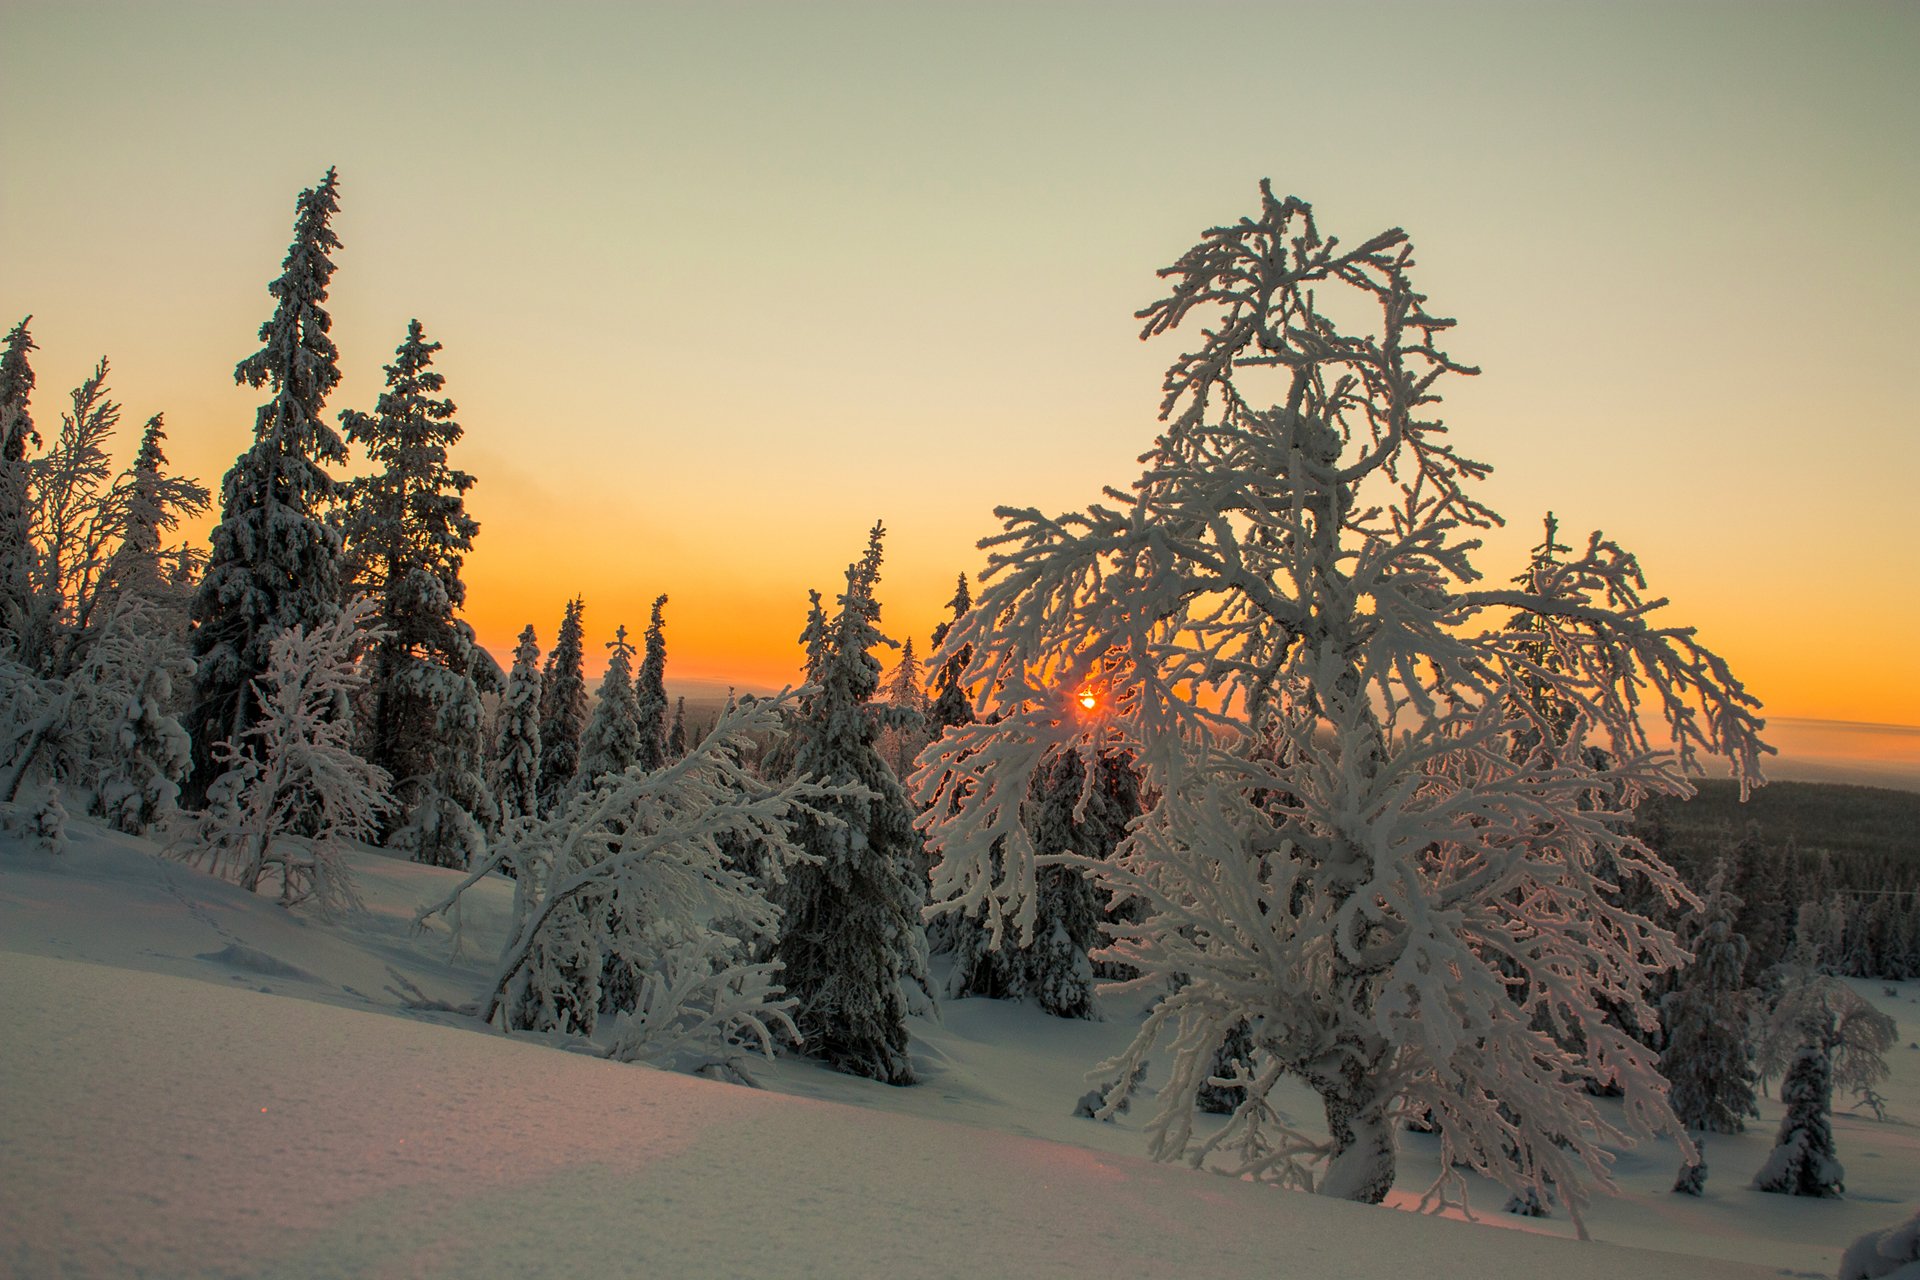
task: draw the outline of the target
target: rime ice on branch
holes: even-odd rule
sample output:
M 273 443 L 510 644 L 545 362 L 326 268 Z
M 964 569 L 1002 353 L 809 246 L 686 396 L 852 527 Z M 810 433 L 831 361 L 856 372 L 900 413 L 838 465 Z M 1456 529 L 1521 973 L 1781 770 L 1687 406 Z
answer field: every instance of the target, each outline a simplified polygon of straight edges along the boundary
M 1609 876 L 1644 877 L 1659 894 L 1686 895 L 1668 867 L 1625 830 L 1638 797 L 1687 790 L 1686 771 L 1714 753 L 1752 783 L 1763 751 L 1755 701 L 1689 629 L 1663 624 L 1633 556 L 1600 534 L 1515 587 L 1481 587 L 1474 532 L 1499 520 L 1472 492 L 1490 468 L 1458 453 L 1436 412 L 1444 380 L 1471 372 L 1439 346 L 1449 327 L 1412 284 L 1413 246 L 1397 228 L 1350 248 L 1319 231 L 1309 206 L 1262 185 L 1258 215 L 1212 231 L 1163 273 L 1169 292 L 1142 312 L 1144 338 L 1198 327 L 1197 343 L 1168 370 L 1159 436 L 1132 488 L 1068 515 L 1003 507 L 983 593 L 932 661 L 973 650 L 964 677 L 977 719 L 949 727 L 913 780 L 936 865 L 932 894 L 954 911 L 985 907 L 991 929 L 1024 933 L 1033 921 L 1037 861 L 1020 813 L 1034 774 L 1058 751 L 1090 751 L 1096 739 L 1133 752 L 1151 805 L 1111 865 L 1065 859 L 1146 906 L 1139 923 L 1119 923 L 1105 958 L 1138 966 L 1145 984 L 1186 975 L 1103 1077 L 1124 1079 L 1155 1043 L 1171 1042 L 1175 1064 L 1151 1130 L 1155 1152 L 1373 1202 L 1393 1185 L 1397 1122 L 1430 1113 L 1445 1154 L 1522 1192 L 1556 1193 L 1577 1217 L 1585 1183 L 1607 1181 L 1608 1143 L 1675 1126 L 1651 1052 L 1602 1018 L 1602 996 L 1647 1028 L 1646 981 L 1684 959 L 1672 936 L 1614 902 Z M 1244 1103 L 1216 1136 L 1196 1140 L 1190 1117 L 1219 1045 L 1244 1021 L 1255 1049 Z M 1304 1081 L 1322 1097 L 1331 1140 L 1320 1142 L 1279 1125 L 1266 1097 L 1283 1076 Z M 1093 729 L 1069 702 L 1096 670 L 1111 689 L 1110 711 Z M 1625 1093 L 1618 1124 L 1594 1108 L 1586 1084 L 1617 1081 Z

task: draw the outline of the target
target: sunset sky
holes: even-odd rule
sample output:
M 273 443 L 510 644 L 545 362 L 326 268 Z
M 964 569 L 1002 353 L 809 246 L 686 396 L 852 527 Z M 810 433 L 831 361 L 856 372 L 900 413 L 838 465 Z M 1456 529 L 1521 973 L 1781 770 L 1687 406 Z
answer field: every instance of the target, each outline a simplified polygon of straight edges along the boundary
M 1920 577 L 1913 526 L 1920 467 L 1915 210 L 1920 208 L 1920 5 L 1544 4 L 344 5 L 5 2 L 0 27 L 0 321 L 32 314 L 41 429 L 102 352 L 129 424 L 164 409 L 174 463 L 213 486 L 248 441 L 258 394 L 231 379 L 268 313 L 298 190 L 339 166 L 341 250 L 330 303 L 345 377 L 328 408 L 369 408 L 410 316 L 439 341 L 482 531 L 468 568 L 469 618 L 498 657 L 528 620 L 549 644 L 568 595 L 585 594 L 592 652 L 667 591 L 671 681 L 773 686 L 794 677 L 808 586 L 831 592 L 876 517 L 888 524 L 883 623 L 922 645 L 999 503 L 1075 508 L 1135 476 L 1177 337 L 1141 344 L 1132 312 L 1157 298 L 1155 274 L 1210 226 L 1255 210 L 1259 178 L 1314 202 L 1322 227 L 1352 242 L 1393 224 L 1411 232 L 1432 307 L 1461 321 L 1450 349 L 1485 372 L 1453 390 L 1446 413 L 1462 451 L 1497 466 L 1484 491 L 1511 522 L 1478 560 L 1491 576 L 1514 572 L 1548 507 L 1570 532 L 1600 527 L 1640 554 L 1652 587 L 1729 659 L 1777 718 L 1920 725 Z M 1920 734 L 1825 732 L 1848 754 L 1920 755 Z

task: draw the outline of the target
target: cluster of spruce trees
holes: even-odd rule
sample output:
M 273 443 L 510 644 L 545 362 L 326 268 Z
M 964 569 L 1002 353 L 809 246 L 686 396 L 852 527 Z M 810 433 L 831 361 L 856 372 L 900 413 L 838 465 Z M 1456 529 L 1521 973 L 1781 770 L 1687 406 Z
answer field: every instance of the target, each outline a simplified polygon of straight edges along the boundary
M 1787 1107 L 1773 1152 L 1753 1181 L 1761 1191 L 1834 1197 L 1845 1187 L 1831 1126 L 1835 1089 L 1855 1094 L 1859 1106 L 1881 1113 L 1876 1086 L 1888 1074 L 1883 1055 L 1893 1045 L 1894 1023 L 1839 980 L 1841 976 L 1903 979 L 1913 975 L 1920 914 L 1915 914 L 1914 875 L 1885 858 L 1799 849 L 1790 841 L 1770 841 L 1757 823 L 1709 842 L 1675 835 L 1664 806 L 1654 805 L 1639 816 L 1638 833 L 1696 885 L 1705 885 L 1699 905 L 1681 919 L 1675 905 L 1654 899 L 1640 905 L 1649 918 L 1674 923 L 1695 954 L 1692 964 L 1675 974 L 1660 1007 L 1659 1045 L 1674 1111 L 1704 1145 L 1705 1135 L 1739 1133 L 1758 1112 L 1755 1099 L 1769 1078 L 1780 1078 L 1780 1099 Z M 1707 1170 L 1703 1157 L 1682 1171 L 1675 1190 L 1699 1195 Z

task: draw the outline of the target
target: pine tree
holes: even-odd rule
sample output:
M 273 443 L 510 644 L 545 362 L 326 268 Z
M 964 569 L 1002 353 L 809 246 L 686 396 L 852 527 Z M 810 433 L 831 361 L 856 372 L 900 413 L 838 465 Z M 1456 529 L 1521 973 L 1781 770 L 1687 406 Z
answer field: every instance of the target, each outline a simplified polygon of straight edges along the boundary
M 42 443 L 31 418 L 30 399 L 36 382 L 29 356 L 36 348 L 29 333 L 30 315 L 9 330 L 0 359 L 0 631 L 14 632 L 15 649 L 32 607 L 32 570 L 27 459 L 28 447 L 39 448 Z
M 641 741 L 632 673 L 632 658 L 636 650 L 627 640 L 627 629 L 622 625 L 616 629 L 615 639 L 607 644 L 612 653 L 592 713 L 582 739 L 580 775 L 589 785 L 597 784 L 606 774 L 623 772 L 639 758 Z
M 499 712 L 492 775 L 493 789 L 498 807 L 501 830 L 538 817 L 541 754 L 540 723 L 542 679 L 539 667 L 540 653 L 534 628 L 530 623 L 520 633 L 514 655 L 514 662 Z
M 553 812 L 579 772 L 581 741 L 588 714 L 584 672 L 583 600 L 577 597 L 568 603 L 552 650 L 548 654 L 543 675 L 539 738 L 542 750 L 539 789 L 541 813 Z
M 650 621 L 645 637 L 642 661 L 634 679 L 635 718 L 638 729 L 638 746 L 634 762 L 650 772 L 663 767 L 669 760 L 668 702 L 664 681 L 666 662 L 663 613 L 668 597 L 663 593 L 653 602 Z
M 213 530 L 207 571 L 194 600 L 191 650 L 197 664 L 195 694 L 188 716 L 195 761 L 187 789 L 188 801 L 197 804 L 226 764 L 215 748 L 221 743 L 254 743 L 248 732 L 262 712 L 252 684 L 268 667 L 273 640 L 289 627 L 324 627 L 340 610 L 339 537 L 321 516 L 337 485 L 324 466 L 347 461 L 346 445 L 322 417 L 325 399 L 338 382 L 337 354 L 324 304 L 334 265 L 329 255 L 341 245 L 329 224 L 338 207 L 336 174 L 331 168 L 320 185 L 299 194 L 293 240 L 280 277 L 269 286 L 277 308 L 260 330 L 261 349 L 235 367 L 236 382 L 273 392 L 257 413 L 253 444 L 236 462 L 222 483 L 222 522 Z
M 379 471 L 345 484 L 341 526 L 344 595 L 371 599 L 382 639 L 371 657 L 366 757 L 394 778 L 397 816 L 408 835 L 396 845 L 435 865 L 464 866 L 493 805 L 482 777 L 477 692 L 468 675 L 475 649 L 470 628 L 456 616 L 466 597 L 461 571 L 479 527 L 464 508 L 464 496 L 476 480 L 450 465 L 449 452 L 463 434 L 453 401 L 443 396 L 445 377 L 430 366 L 442 344 L 427 340 L 421 322 L 414 318 L 385 373 L 385 387 L 372 414 L 347 409 L 339 417 L 348 442 L 359 444 Z
M 882 754 L 898 777 L 905 779 L 910 775 L 920 752 L 929 740 L 930 702 L 925 689 L 921 664 L 916 654 L 912 637 L 908 637 L 902 645 L 900 659 L 886 685 L 883 727 L 880 741 Z
M 849 566 L 837 610 L 829 617 L 815 592 L 803 644 L 808 652 L 808 691 L 794 725 L 791 775 L 833 786 L 850 784 L 865 788 L 871 796 L 843 796 L 820 805 L 838 822 L 805 815 L 795 829 L 795 843 L 819 860 L 792 868 L 780 897 L 786 913 L 777 949 L 787 989 L 796 999 L 795 1019 L 808 1051 L 840 1070 L 900 1086 L 915 1082 L 907 1047 L 908 984 L 926 984 L 924 938 L 918 918 L 923 895 L 910 874 L 916 840 L 905 795 L 875 748 L 876 728 L 868 706 L 879 685 L 880 665 L 870 650 L 888 642 L 879 630 L 878 582 L 883 528 L 876 523 L 864 558 Z
M 1722 859 L 1709 882 L 1692 943 L 1695 959 L 1682 973 L 1678 988 L 1663 1001 L 1662 1014 L 1668 1037 L 1660 1066 L 1670 1085 L 1669 1102 L 1679 1120 L 1691 1130 L 1727 1134 L 1744 1132 L 1746 1117 L 1757 1116 L 1753 1051 L 1748 1035 L 1753 1001 L 1743 976 L 1748 956 L 1748 941 L 1733 929 L 1740 902 L 1727 890 L 1728 866 Z
M 1781 1095 L 1787 1109 L 1774 1148 L 1752 1184 L 1759 1191 L 1800 1196 L 1833 1197 L 1844 1191 L 1844 1170 L 1837 1158 L 1831 1123 L 1833 1069 L 1829 1046 L 1834 1030 L 1832 1015 L 1822 1009 L 1818 1016 L 1807 1018 L 1802 1025 L 1802 1042 L 1783 1080 Z

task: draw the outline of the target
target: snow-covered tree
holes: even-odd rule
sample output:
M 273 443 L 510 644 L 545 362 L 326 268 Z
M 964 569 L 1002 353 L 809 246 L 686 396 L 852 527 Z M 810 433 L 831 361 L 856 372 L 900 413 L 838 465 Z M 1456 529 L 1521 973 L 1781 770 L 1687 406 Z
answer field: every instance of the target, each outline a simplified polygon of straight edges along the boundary
M 1752 1047 L 1749 1036 L 1754 1000 L 1744 981 L 1748 942 L 1733 929 L 1740 902 L 1725 888 L 1728 870 L 1724 860 L 1714 871 L 1698 914 L 1698 926 L 1690 941 L 1695 960 L 1682 972 L 1677 988 L 1661 1004 L 1667 1035 L 1660 1066 L 1670 1085 L 1669 1102 L 1680 1121 L 1692 1130 L 1725 1134 L 1743 1133 L 1747 1117 L 1757 1115 Z
M 669 758 L 669 706 L 664 681 L 667 656 L 664 635 L 663 610 L 669 598 L 662 593 L 652 604 L 650 620 L 644 639 L 644 652 L 633 682 L 634 714 L 637 731 L 637 747 L 634 759 L 643 769 L 652 770 L 662 767 Z
M 984 928 L 959 933 L 948 994 L 1034 999 L 1045 1011 L 1060 1017 L 1094 1018 L 1093 993 L 1096 975 L 1090 955 L 1102 945 L 1103 902 L 1094 882 L 1076 867 L 1049 865 L 1037 870 L 1033 941 L 1021 947 L 1006 939 L 997 949 Z M 1033 847 L 1042 854 L 1070 853 L 1104 861 L 1116 850 L 1139 806 L 1138 783 L 1125 756 L 1091 744 L 1058 752 L 1036 775 L 1024 822 Z
M 1759 1035 L 1754 1061 L 1761 1080 L 1772 1079 L 1790 1068 L 1817 1027 L 1821 1048 L 1827 1056 L 1832 1088 L 1863 1095 L 1889 1076 L 1885 1055 L 1895 1042 L 1896 1026 L 1893 1020 L 1843 982 L 1820 969 L 1820 946 L 1809 936 L 1802 936 L 1780 975 L 1781 989 Z
M 533 625 L 529 623 L 519 635 L 513 665 L 499 711 L 492 771 L 492 782 L 501 828 L 539 816 L 540 722 L 542 679 L 539 667 L 540 653 Z
M 543 814 L 557 808 L 579 771 L 581 742 L 588 715 L 584 669 L 583 600 L 577 597 L 568 603 L 553 648 L 549 651 L 543 671 L 539 731 L 541 747 L 540 803 Z
M 0 354 L 0 629 L 18 632 L 25 624 L 32 600 L 32 558 L 30 550 L 27 463 L 29 446 L 38 449 L 42 442 L 32 420 L 30 401 L 36 381 L 29 354 L 36 349 L 28 327 L 32 316 L 24 318 L 9 331 Z
M 606 645 L 612 653 L 582 740 L 579 775 L 590 784 L 611 773 L 622 773 L 640 757 L 641 744 L 632 671 L 632 658 L 636 649 L 627 641 L 627 629 L 622 625 L 616 628 L 615 639 Z
M 365 647 L 380 637 L 362 628 L 374 613 L 370 603 L 358 599 L 317 627 L 294 626 L 274 637 L 268 667 L 254 683 L 261 718 L 236 742 L 222 743 L 215 757 L 226 766 L 209 790 L 207 808 L 184 821 L 171 853 L 254 892 L 270 872 L 280 880 L 280 903 L 290 906 L 310 899 L 327 914 L 358 903 L 344 844 L 371 837 L 389 803 L 386 773 L 354 753 L 352 722 L 339 710 L 366 684 L 361 659 Z
M 1432 1113 L 1446 1171 L 1456 1160 L 1522 1192 L 1555 1193 L 1577 1219 L 1587 1181 L 1607 1182 L 1608 1145 L 1675 1124 L 1650 1052 L 1604 1019 L 1598 996 L 1626 1004 L 1636 1025 L 1653 1025 L 1644 986 L 1684 957 L 1670 934 L 1611 900 L 1609 875 L 1645 878 L 1659 895 L 1686 894 L 1669 867 L 1626 831 L 1628 808 L 1646 793 L 1681 793 L 1701 753 L 1725 754 L 1751 780 L 1762 752 L 1753 700 L 1690 630 L 1659 624 L 1634 557 L 1600 535 L 1525 587 L 1479 587 L 1471 532 L 1498 519 L 1471 491 L 1489 469 L 1458 452 L 1434 412 L 1443 378 L 1470 372 L 1437 345 L 1448 327 L 1412 285 L 1412 245 L 1397 228 L 1350 248 L 1320 233 L 1309 206 L 1263 186 L 1258 215 L 1211 231 L 1168 271 L 1170 293 L 1141 313 L 1148 337 L 1200 320 L 1202 335 L 1166 377 L 1162 432 L 1131 491 L 1064 517 L 1004 507 L 982 593 L 934 660 L 975 649 L 961 682 L 976 692 L 977 723 L 948 728 L 915 775 L 936 865 L 934 896 L 1024 940 L 1037 911 L 1036 851 L 1019 818 L 1035 772 L 1093 732 L 1070 708 L 1077 690 L 1112 658 L 1113 709 L 1098 732 L 1134 753 L 1150 804 L 1112 864 L 1066 858 L 1145 906 L 1105 954 L 1139 967 L 1143 984 L 1186 983 L 1158 1004 L 1130 1048 L 1102 1071 L 1123 1080 L 1155 1045 L 1171 1043 L 1174 1063 L 1151 1128 L 1153 1150 L 1357 1200 L 1381 1200 L 1396 1176 L 1395 1127 L 1403 1113 Z M 1242 1021 L 1252 1027 L 1259 1067 L 1234 1118 L 1203 1142 L 1192 1135 L 1193 1102 L 1220 1045 Z M 1321 1096 L 1329 1138 L 1320 1140 L 1280 1125 L 1270 1092 L 1289 1076 Z M 1585 1092 L 1589 1082 L 1617 1082 L 1625 1098 L 1617 1124 Z M 1553 728 L 1558 750 L 1512 751 L 1519 737 Z M 1543 721 L 1537 691 L 1571 710 L 1563 731 Z M 1241 746 L 1265 734 L 1281 746 L 1268 759 Z M 1458 1191 L 1450 1171 L 1432 1194 Z
M 1835 1030 L 1832 1015 L 1824 1011 L 1803 1019 L 1801 1042 L 1786 1072 L 1780 1095 L 1786 1107 L 1775 1146 L 1753 1182 L 1757 1191 L 1817 1197 L 1838 1196 L 1844 1189 L 1844 1170 L 1837 1157 L 1831 1125 L 1833 1066 L 1830 1045 Z
M 188 727 L 194 743 L 194 768 L 186 790 L 189 803 L 198 804 L 215 778 L 232 765 L 219 743 L 259 743 L 248 731 L 263 713 L 253 694 L 255 680 L 267 669 L 275 637 L 289 628 L 323 629 L 340 610 L 339 535 L 322 517 L 337 485 L 325 467 L 346 462 L 347 445 L 323 417 L 325 400 L 338 382 L 337 353 L 324 304 L 334 267 L 330 254 L 341 246 L 329 223 L 338 209 L 336 173 L 330 168 L 322 183 L 297 197 L 293 240 L 279 277 L 268 286 L 277 308 L 260 329 L 261 349 L 236 365 L 235 382 L 272 392 L 257 413 L 253 442 L 222 481 L 221 521 L 212 532 L 209 562 L 194 601 L 191 647 L 198 668 Z
M 688 1069 L 720 1069 L 738 1076 L 744 1054 L 769 1051 L 776 1034 L 794 1035 L 774 964 L 752 958 L 777 931 L 778 914 L 755 879 L 724 856 L 725 845 L 738 841 L 769 852 L 768 872 L 776 883 L 789 868 L 810 857 L 794 837 L 801 819 L 828 820 L 814 807 L 845 793 L 804 779 L 773 788 L 759 783 L 742 760 L 757 740 L 778 733 L 791 703 L 780 697 L 729 707 L 714 730 L 682 758 L 654 772 L 633 768 L 570 792 L 561 810 L 542 821 L 517 827 L 446 899 L 419 912 L 420 920 L 444 913 L 453 922 L 459 896 L 496 866 L 516 866 L 521 898 L 494 981 L 475 1012 L 499 1027 L 600 1036 L 610 1056 Z M 638 973 L 632 1011 L 603 1023 L 597 984 L 610 959 Z
M 668 733 L 667 750 L 669 759 L 678 759 L 684 756 L 687 750 L 687 729 L 685 719 L 685 697 L 681 696 L 676 698 L 673 719 Z
M 902 643 L 899 661 L 885 685 L 885 703 L 880 740 L 880 749 L 883 757 L 898 776 L 904 778 L 910 774 L 919 753 L 930 739 L 930 701 L 926 691 L 920 662 L 911 636 Z
M 381 640 L 371 653 L 365 755 L 394 778 L 395 814 L 406 837 L 388 833 L 419 860 L 438 865 L 464 866 L 493 805 L 482 774 L 478 692 L 468 674 L 476 649 L 470 627 L 456 615 L 466 600 L 461 568 L 480 527 L 463 506 L 475 477 L 450 465 L 450 451 L 464 434 L 432 360 L 443 344 L 427 340 L 420 320 L 412 319 L 390 365 L 373 414 L 347 409 L 339 415 L 347 442 L 359 444 L 378 471 L 342 485 L 341 544 L 343 594 L 371 599 Z
M 954 626 L 964 618 L 973 605 L 967 577 L 963 573 L 958 575 L 955 595 L 949 603 L 953 616 L 936 627 L 932 639 L 936 652 L 940 654 L 934 685 L 934 696 L 929 709 L 930 735 L 936 738 L 945 727 L 970 723 L 973 719 L 972 705 L 963 681 L 964 673 L 972 659 L 972 647 L 966 643 L 947 647 L 945 643 Z
M 794 833 L 795 843 L 811 856 L 806 864 L 792 869 L 779 899 L 786 913 L 775 954 L 784 966 L 783 982 L 797 1001 L 794 1015 L 807 1051 L 836 1069 L 900 1086 L 914 1083 L 905 1022 L 912 988 L 927 988 L 925 937 L 919 917 L 925 893 L 913 874 L 917 846 L 906 796 L 875 748 L 877 729 L 869 704 L 878 687 L 881 665 L 870 651 L 891 642 L 879 631 L 878 581 L 884 529 L 875 524 L 864 556 L 848 567 L 844 590 L 831 617 L 822 609 L 817 592 L 802 641 L 808 651 L 808 684 L 793 724 L 790 776 L 854 790 L 821 803 L 822 813 L 802 814 Z
M 1920 1280 L 1920 1210 L 1916 1212 L 1904 1222 L 1880 1231 L 1869 1232 L 1858 1238 L 1845 1250 L 1837 1274 L 1837 1280 Z

